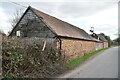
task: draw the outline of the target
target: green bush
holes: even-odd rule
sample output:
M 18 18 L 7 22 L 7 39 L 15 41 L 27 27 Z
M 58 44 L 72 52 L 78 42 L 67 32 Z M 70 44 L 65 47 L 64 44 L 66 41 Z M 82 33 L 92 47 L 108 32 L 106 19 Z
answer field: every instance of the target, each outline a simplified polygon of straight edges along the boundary
M 47 44 L 44 51 L 42 51 L 43 46 L 44 42 L 45 41 L 39 40 L 38 40 L 30 42 L 30 40 L 29 39 L 25 40 L 14 39 L 8 38 L 3 38 L 2 47 L 2 68 L 3 76 L 6 78 L 12 78 L 16 77 L 19 78 L 35 78 L 50 77 L 59 74 L 63 72 L 63 70 L 66 70 L 65 60 L 63 56 L 64 55 L 60 55 L 59 50 L 58 50 L 54 48 L 48 43 Z

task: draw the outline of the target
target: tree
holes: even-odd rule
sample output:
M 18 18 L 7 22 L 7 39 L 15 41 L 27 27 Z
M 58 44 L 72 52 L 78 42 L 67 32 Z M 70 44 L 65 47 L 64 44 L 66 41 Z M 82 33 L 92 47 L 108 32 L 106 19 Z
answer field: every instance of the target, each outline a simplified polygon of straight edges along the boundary
M 101 33 L 99 34 L 105 36 L 105 34 L 103 33 Z
M 21 17 L 23 13 L 21 9 L 18 10 L 17 9 L 13 16 L 13 20 L 12 18 L 11 23 L 12 28 L 14 28 L 16 24 L 17 24 L 20 19 L 20 17 Z
M 103 33 L 99 33 L 102 35 L 103 35 L 108 42 L 108 43 L 109 48 L 112 44 L 112 41 L 109 36 L 108 36 Z
M 16 11 L 12 17 L 12 20 L 10 20 L 11 26 L 12 26 L 10 31 L 8 31 L 8 36 L 10 34 L 12 29 L 13 29 L 20 19 L 20 18 L 22 15 L 23 14 L 22 9 L 20 9 L 16 10 Z
M 109 36 L 105 36 L 105 37 L 108 42 L 108 46 L 110 47 L 112 45 L 112 41 Z
M 114 44 L 120 45 L 120 37 L 117 38 L 113 40 L 114 42 Z

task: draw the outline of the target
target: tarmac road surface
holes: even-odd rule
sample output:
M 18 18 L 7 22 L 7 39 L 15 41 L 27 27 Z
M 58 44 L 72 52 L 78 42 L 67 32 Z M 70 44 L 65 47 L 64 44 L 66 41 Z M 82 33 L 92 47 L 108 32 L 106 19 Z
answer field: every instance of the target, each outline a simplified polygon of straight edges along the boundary
M 59 78 L 118 78 L 118 47 L 113 47 L 109 49 L 108 49 L 97 54 L 93 56 L 89 59 L 83 63 L 83 64 L 71 71 L 68 72 L 70 73 L 65 74 L 60 76 Z

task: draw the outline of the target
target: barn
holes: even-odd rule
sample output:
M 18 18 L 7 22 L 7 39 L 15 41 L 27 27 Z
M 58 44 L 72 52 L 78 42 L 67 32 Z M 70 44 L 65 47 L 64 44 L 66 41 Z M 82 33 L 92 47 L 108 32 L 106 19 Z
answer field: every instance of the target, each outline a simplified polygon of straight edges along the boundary
M 101 34 L 97 34 L 99 38 L 99 41 L 100 39 L 103 43 L 103 47 L 105 48 L 108 47 L 108 42 L 105 37 Z
M 94 38 L 99 40 L 103 42 L 103 46 L 104 48 L 108 47 L 108 43 L 107 39 L 106 39 L 104 34 L 97 34 L 93 33 L 91 36 Z
M 29 38 L 36 37 L 43 38 L 51 40 L 51 39 L 54 40 L 55 43 L 57 48 L 61 49 L 59 50 L 64 50 L 65 52 L 66 57 L 68 57 L 68 59 L 74 58 L 79 56 L 83 56 L 86 52 L 87 53 L 103 48 L 104 46 L 102 41 L 94 38 L 92 37 L 82 29 L 79 28 L 73 25 L 59 19 L 55 17 L 49 15 L 29 6 L 18 22 L 9 35 L 9 37 L 15 37 L 19 36 L 19 38 L 23 38 L 27 37 Z

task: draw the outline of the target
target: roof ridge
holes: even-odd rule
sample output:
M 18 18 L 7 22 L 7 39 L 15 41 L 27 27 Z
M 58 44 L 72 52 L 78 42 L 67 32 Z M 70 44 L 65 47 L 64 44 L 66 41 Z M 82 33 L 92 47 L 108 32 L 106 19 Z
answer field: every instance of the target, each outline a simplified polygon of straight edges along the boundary
M 39 18 L 42 18 L 46 25 L 58 36 L 64 36 L 76 38 L 89 40 L 93 40 L 90 38 L 90 36 L 85 30 L 81 29 L 81 28 L 69 23 L 58 18 L 45 13 L 41 11 L 30 6 L 29 6 L 25 12 L 22 16 L 19 21 L 14 28 L 11 33 L 12 33 L 15 28 L 16 26 L 17 28 L 17 26 L 27 12 L 29 10 L 30 10 L 36 14 Z
M 50 15 L 46 13 L 44 13 L 44 12 L 37 9 L 30 6 L 28 7 L 33 10 L 37 10 L 37 11 L 47 15 L 56 19 L 68 24 L 75 27 L 76 28 L 78 28 L 84 31 L 86 31 L 72 24 L 62 20 L 56 17 Z
M 64 36 L 68 36 L 82 38 L 87 39 L 91 39 L 90 36 L 85 30 L 81 29 L 81 28 L 69 23 L 58 18 L 50 15 L 39 10 L 30 6 L 29 8 L 35 12 L 37 14 L 38 14 L 39 17 L 42 17 L 45 22 L 49 25 L 51 29 L 57 33 L 59 35 Z

